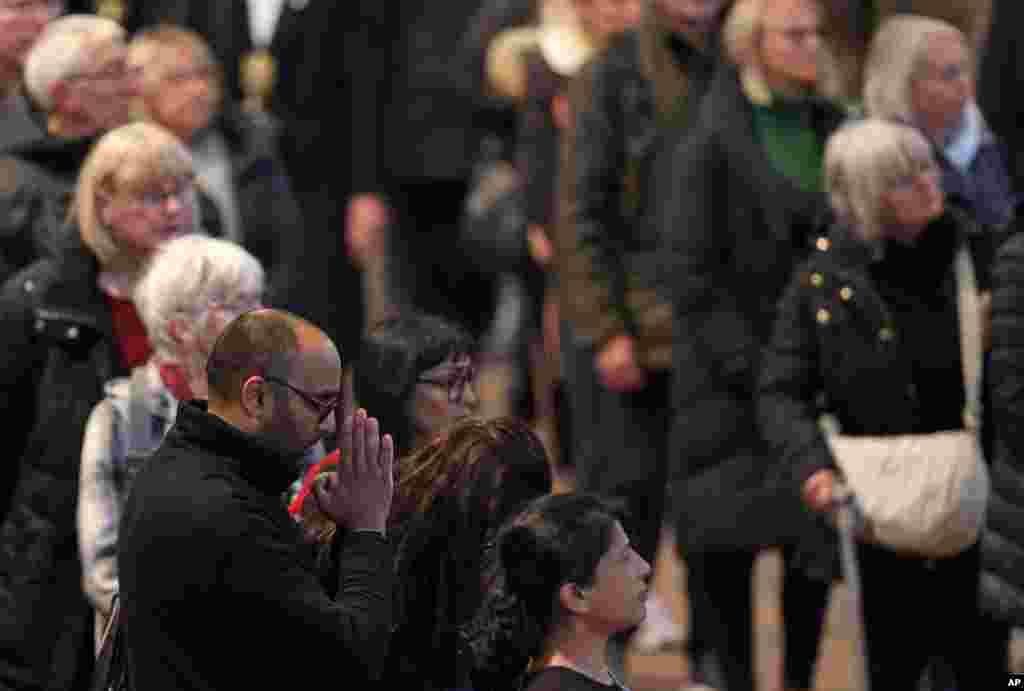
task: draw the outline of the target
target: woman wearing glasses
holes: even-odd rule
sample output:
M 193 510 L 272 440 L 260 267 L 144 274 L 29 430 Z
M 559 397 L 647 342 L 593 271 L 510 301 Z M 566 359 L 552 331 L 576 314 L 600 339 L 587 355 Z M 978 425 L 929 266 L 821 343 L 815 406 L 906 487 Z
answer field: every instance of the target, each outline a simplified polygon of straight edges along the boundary
M 975 57 L 966 36 L 953 25 L 938 19 L 913 15 L 897 15 L 883 22 L 872 42 L 865 67 L 864 106 L 869 116 L 891 120 L 917 127 L 932 145 L 942 174 L 942 188 L 949 202 L 964 209 L 982 226 L 997 230 L 1005 229 L 1015 217 L 1015 201 L 1007 165 L 1007 153 L 1003 144 L 990 129 L 975 99 Z
M 0 414 L 10 427 L 2 486 L 0 540 L 5 547 L 0 556 L 0 684 L 41 686 L 50 679 L 56 688 L 70 687 L 86 646 L 92 647 L 91 609 L 83 594 L 76 542 L 76 515 L 79 463 L 84 429 L 93 406 L 103 397 L 103 384 L 148 360 L 152 347 L 133 301 L 135 286 L 150 256 L 165 242 L 194 230 L 195 202 L 191 156 L 169 132 L 150 124 L 130 124 L 109 132 L 94 145 L 79 174 L 70 219 L 55 257 L 40 260 L 10 279 L 0 292 Z
M 383 428 L 393 434 L 397 458 L 401 458 L 442 432 L 456 420 L 473 414 L 478 403 L 475 387 L 475 366 L 476 344 L 465 331 L 441 318 L 418 312 L 411 312 L 388 319 L 375 328 L 366 336 L 355 368 L 354 393 L 359 405 L 373 412 Z
M 257 259 L 233 243 L 194 234 L 173 240 L 162 247 L 136 289 L 134 300 L 155 352 L 146 363 L 133 369 L 131 376 L 117 379 L 106 385 L 106 396 L 93 410 L 85 429 L 78 494 L 78 539 L 85 591 L 97 612 L 96 625 L 97 637 L 103 632 L 118 586 L 117 549 L 119 520 L 135 473 L 161 442 L 174 419 L 178 401 L 206 397 L 206 361 L 221 330 L 242 312 L 260 307 L 264 288 L 264 272 Z

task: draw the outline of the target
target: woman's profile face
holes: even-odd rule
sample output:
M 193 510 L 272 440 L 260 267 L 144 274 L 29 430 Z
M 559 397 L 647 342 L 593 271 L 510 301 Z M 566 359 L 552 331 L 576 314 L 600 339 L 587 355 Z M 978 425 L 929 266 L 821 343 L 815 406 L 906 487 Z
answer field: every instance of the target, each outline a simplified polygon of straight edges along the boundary
M 219 108 L 220 94 L 219 81 L 213 66 L 200 64 L 189 49 L 182 47 L 170 54 L 166 63 L 159 67 L 160 76 L 146 96 L 152 116 L 160 124 L 174 132 L 185 142 L 191 141 L 195 134 L 207 127 Z
M 889 239 L 911 243 L 916 239 L 928 224 L 944 212 L 944 198 L 940 184 L 940 173 L 934 162 L 929 162 L 926 166 L 900 177 L 883 192 L 882 209 Z
M 935 35 L 928 40 L 920 59 L 919 64 L 910 84 L 910 101 L 916 117 L 916 124 L 923 129 L 929 138 L 937 140 L 946 133 L 958 127 L 962 120 L 966 106 L 974 97 L 974 83 L 970 56 L 967 45 L 960 34 L 949 33 Z
M 450 356 L 434 367 L 419 373 L 409 405 L 409 412 L 415 435 L 420 438 L 430 438 L 442 432 L 459 419 L 472 415 L 478 406 L 476 387 L 476 370 L 471 357 L 467 355 Z
M 646 602 L 649 590 L 650 565 L 633 548 L 621 524 L 615 521 L 608 549 L 598 563 L 592 583 L 581 591 L 586 610 L 579 615 L 586 619 L 591 627 L 611 635 L 640 624 L 646 616 Z

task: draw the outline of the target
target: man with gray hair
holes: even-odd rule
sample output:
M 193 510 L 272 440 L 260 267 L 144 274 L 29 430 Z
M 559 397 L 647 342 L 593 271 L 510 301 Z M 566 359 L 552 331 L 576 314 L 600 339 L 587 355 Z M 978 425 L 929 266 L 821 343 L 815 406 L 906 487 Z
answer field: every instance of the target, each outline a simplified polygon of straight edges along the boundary
M 41 34 L 25 59 L 23 78 L 30 116 L 41 127 L 39 136 L 26 144 L 9 149 L 0 160 L 0 281 L 38 258 L 50 254 L 66 217 L 71 188 L 82 162 L 97 137 L 107 131 L 130 121 L 132 102 L 138 91 L 137 79 L 127 66 L 125 32 L 118 24 L 108 19 L 89 15 L 67 15 L 51 22 Z

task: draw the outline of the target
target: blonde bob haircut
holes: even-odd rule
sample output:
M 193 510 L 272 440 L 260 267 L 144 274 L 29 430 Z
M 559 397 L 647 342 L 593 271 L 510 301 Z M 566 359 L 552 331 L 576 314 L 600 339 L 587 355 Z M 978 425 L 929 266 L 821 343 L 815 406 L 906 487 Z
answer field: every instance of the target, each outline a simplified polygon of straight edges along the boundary
M 119 24 L 109 19 L 93 15 L 81 14 L 71 14 L 54 20 L 47 25 L 26 56 L 23 72 L 23 77 L 26 89 L 37 105 L 47 112 L 54 108 L 52 93 L 54 85 L 77 75 L 93 64 L 107 47 L 125 43 L 125 31 Z
M 128 46 L 128 64 L 141 70 L 144 95 L 149 95 L 161 88 L 168 75 L 167 66 L 172 64 L 176 53 L 183 51 L 187 52 L 193 65 L 201 69 L 209 69 L 218 86 L 222 77 L 221 68 L 207 42 L 197 32 L 178 26 L 165 24 L 143 30 L 133 36 Z M 141 107 L 145 118 L 145 106 Z
M 722 29 L 722 48 L 725 55 L 735 66 L 742 66 L 750 64 L 758 53 L 757 47 L 762 33 L 763 18 L 769 0 L 737 0 L 729 11 Z
M 180 356 L 172 331 L 172 324 L 177 320 L 192 324 L 200 322 L 209 308 L 217 304 L 233 304 L 253 297 L 262 298 L 265 278 L 264 269 L 255 257 L 235 243 L 199 234 L 190 234 L 173 239 L 162 245 L 151 259 L 142 277 L 135 287 L 134 301 L 155 351 L 173 361 Z
M 917 122 L 910 95 L 912 81 L 916 78 L 928 43 L 937 36 L 955 36 L 961 39 L 970 51 L 970 44 L 964 34 L 951 24 L 939 19 L 909 14 L 892 15 L 882 23 L 871 42 L 865 62 L 863 103 L 866 115 L 911 124 Z
M 138 122 L 122 126 L 107 133 L 93 145 L 80 170 L 70 214 L 78 224 L 83 242 L 96 256 L 103 267 L 111 267 L 126 263 L 135 263 L 139 259 L 120 246 L 101 219 L 97 199 L 99 195 L 114 196 L 120 192 L 141 190 L 147 186 L 167 180 L 191 180 L 194 176 L 194 169 L 191 155 L 180 141 L 166 129 L 152 123 Z M 196 203 L 194 197 L 185 201 L 195 207 Z M 196 211 L 194 207 L 193 223 L 198 223 Z
M 846 123 L 833 133 L 826 144 L 824 159 L 824 186 L 832 208 L 838 219 L 847 225 L 855 235 L 865 242 L 874 243 L 882 240 L 883 226 L 883 197 L 885 192 L 908 176 L 913 176 L 936 166 L 931 146 L 920 132 L 913 127 L 877 118 L 870 118 Z
M 764 18 L 773 3 L 779 0 L 736 0 L 729 11 L 722 28 L 722 48 L 724 56 L 737 68 L 760 67 L 760 45 L 763 35 Z M 819 76 L 816 91 L 823 96 L 838 97 L 840 90 L 838 65 L 824 38 L 819 43 L 817 58 Z M 756 100 L 770 100 L 766 85 L 760 84 L 754 85 L 750 83 L 751 74 L 746 74 L 746 88 L 755 88 L 757 93 L 747 95 L 754 96 Z M 820 0 L 807 0 L 816 8 L 824 21 L 824 12 Z

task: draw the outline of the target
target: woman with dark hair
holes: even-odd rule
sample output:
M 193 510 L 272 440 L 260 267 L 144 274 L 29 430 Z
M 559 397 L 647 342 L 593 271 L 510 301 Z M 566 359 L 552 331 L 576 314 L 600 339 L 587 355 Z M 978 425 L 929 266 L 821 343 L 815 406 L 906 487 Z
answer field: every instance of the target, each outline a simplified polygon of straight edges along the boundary
M 592 494 L 560 494 L 539 498 L 500 530 L 497 541 L 500 586 L 488 599 L 473 624 L 470 639 L 477 660 L 474 687 L 494 691 L 508 689 L 582 691 L 625 688 L 609 669 L 606 651 L 611 636 L 638 625 L 645 617 L 651 567 L 633 548 L 612 505 Z
M 371 411 L 395 440 L 397 457 L 402 457 L 443 430 L 454 421 L 472 414 L 478 402 L 475 386 L 475 361 L 476 345 L 473 338 L 459 327 L 439 317 L 419 312 L 411 312 L 385 320 L 364 337 L 354 376 L 354 394 L 360 405 Z
M 499 526 L 528 502 L 551 491 L 551 476 L 547 456 L 537 436 L 522 422 L 510 417 L 484 421 L 471 418 L 457 422 L 444 434 L 400 461 L 388 532 L 397 543 L 394 626 L 385 680 L 391 687 L 439 690 L 467 688 L 473 660 L 460 632 L 472 618 L 490 585 L 489 548 Z M 331 542 L 336 528 L 307 497 L 312 483 L 339 458 L 335 452 L 309 474 L 305 489 L 293 503 L 290 511 L 301 516 L 307 537 L 325 544 Z M 336 577 L 324 582 L 338 583 Z

